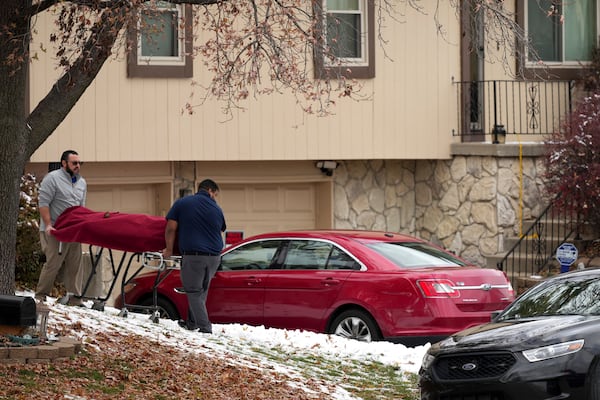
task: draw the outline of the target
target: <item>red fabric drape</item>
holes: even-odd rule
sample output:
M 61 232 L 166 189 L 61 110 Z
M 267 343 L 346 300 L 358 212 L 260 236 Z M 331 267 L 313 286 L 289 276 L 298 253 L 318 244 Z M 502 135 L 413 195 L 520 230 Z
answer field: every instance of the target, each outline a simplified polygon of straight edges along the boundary
M 78 242 L 118 250 L 131 252 L 160 251 L 165 248 L 165 227 L 167 222 L 165 218 L 143 214 L 137 214 L 114 212 L 97 212 L 81 206 L 75 206 L 69 208 L 62 213 L 54 224 L 56 231 L 53 232 L 55 237 L 62 242 Z

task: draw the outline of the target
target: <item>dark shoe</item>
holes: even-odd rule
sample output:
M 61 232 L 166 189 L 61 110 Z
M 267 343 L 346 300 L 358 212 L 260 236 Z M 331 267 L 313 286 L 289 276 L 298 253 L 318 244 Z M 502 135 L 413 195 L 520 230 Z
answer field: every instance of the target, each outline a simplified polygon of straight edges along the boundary
M 178 325 L 183 328 L 189 330 L 193 331 L 197 329 L 195 328 L 190 328 L 187 323 L 187 321 L 183 320 L 178 320 Z
M 79 297 L 74 297 L 72 296 L 68 299 L 67 304 L 69 306 L 74 306 L 81 307 L 85 307 L 81 298 Z

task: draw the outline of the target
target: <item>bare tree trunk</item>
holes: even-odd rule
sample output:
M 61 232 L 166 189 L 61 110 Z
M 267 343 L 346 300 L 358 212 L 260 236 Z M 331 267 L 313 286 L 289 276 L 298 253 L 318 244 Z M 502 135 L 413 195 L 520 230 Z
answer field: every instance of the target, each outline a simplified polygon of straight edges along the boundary
M 71 69 L 60 78 L 46 96 L 30 113 L 29 100 L 28 74 L 30 30 L 31 6 L 31 0 L 2 0 L 0 8 L 0 27 L 11 27 L 9 32 L 0 30 L 0 102 L 0 294 L 15 294 L 15 269 L 16 237 L 20 188 L 19 184 L 26 163 L 35 150 L 53 133 L 95 78 L 108 57 L 119 33 L 124 24 L 124 19 L 113 21 L 109 12 L 104 12 L 91 29 L 91 35 L 83 50 L 83 55 L 72 64 Z M 101 29 L 109 25 L 114 29 Z M 116 8 L 121 13 L 127 9 Z
M 26 126 L 26 118 L 28 114 L 27 90 L 28 59 L 24 56 L 28 53 L 29 37 L 29 20 L 22 15 L 17 19 L 15 10 L 23 10 L 31 5 L 31 1 L 15 0 L 5 0 L 0 15 L 0 27 L 11 26 L 10 38 L 5 34 L 0 37 L 2 41 L 0 45 L 0 85 L 3 89 L 0 93 L 0 251 L 0 294 L 14 294 L 15 287 L 16 226 L 18 217 L 19 195 L 20 191 L 19 184 L 27 158 L 27 142 L 29 138 L 29 131 Z M 13 55 L 17 55 L 17 59 L 12 59 Z

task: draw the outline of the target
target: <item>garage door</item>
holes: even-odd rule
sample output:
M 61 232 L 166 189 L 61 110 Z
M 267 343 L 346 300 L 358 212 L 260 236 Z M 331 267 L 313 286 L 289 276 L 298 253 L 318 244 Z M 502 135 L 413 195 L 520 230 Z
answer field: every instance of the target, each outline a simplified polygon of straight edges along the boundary
M 316 188 L 314 183 L 274 184 L 224 184 L 220 185 L 221 190 L 218 201 L 224 211 L 228 226 L 228 230 L 240 230 L 244 232 L 244 237 L 271 231 L 302 229 L 313 229 L 316 225 Z
M 96 211 L 116 211 L 126 213 L 141 213 L 155 215 L 156 211 L 155 206 L 156 192 L 155 185 L 142 184 L 134 185 L 89 185 L 86 202 L 86 207 Z

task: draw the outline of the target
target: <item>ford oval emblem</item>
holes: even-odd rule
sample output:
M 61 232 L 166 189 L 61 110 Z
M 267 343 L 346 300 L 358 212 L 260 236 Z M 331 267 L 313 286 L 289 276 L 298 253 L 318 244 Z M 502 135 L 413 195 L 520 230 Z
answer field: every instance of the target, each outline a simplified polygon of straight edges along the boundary
M 465 363 L 467 364 L 463 364 L 461 368 L 465 371 L 472 371 L 476 369 L 477 367 L 478 366 L 474 363 Z

